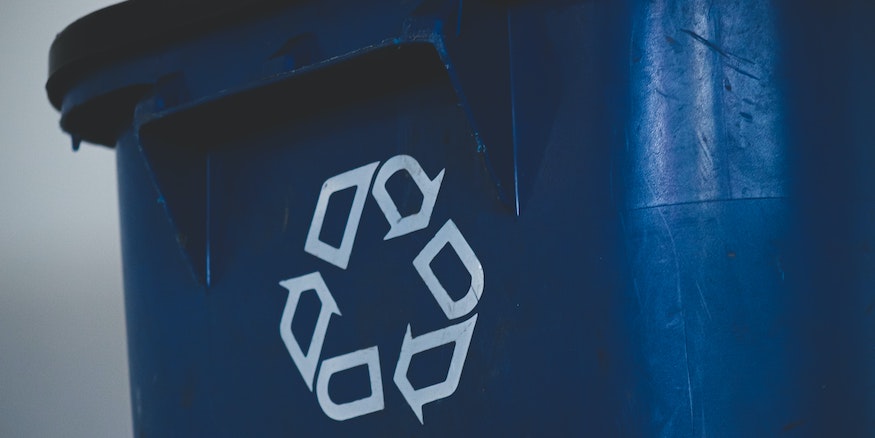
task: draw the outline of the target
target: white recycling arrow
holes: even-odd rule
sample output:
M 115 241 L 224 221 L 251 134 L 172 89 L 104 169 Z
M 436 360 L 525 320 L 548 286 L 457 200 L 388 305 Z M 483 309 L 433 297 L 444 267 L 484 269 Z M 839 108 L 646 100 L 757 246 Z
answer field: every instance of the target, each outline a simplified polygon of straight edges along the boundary
M 481 298 L 484 287 L 484 271 L 480 262 L 473 250 L 452 220 L 448 220 L 445 224 L 425 246 L 413 261 L 414 266 L 448 319 L 452 320 L 466 315 L 474 309 Z M 431 268 L 430 264 L 446 244 L 449 244 L 461 261 L 471 277 L 471 281 L 467 294 L 458 300 L 453 300 Z
M 342 269 L 346 269 L 351 254 L 370 183 L 379 162 L 375 162 L 370 164 L 348 171 L 330 178 L 323 183 L 305 243 L 305 251 Z M 320 240 L 320 236 L 330 197 L 334 193 L 355 186 L 356 191 L 347 221 L 341 243 L 339 247 L 334 247 Z
M 449 397 L 457 389 L 472 337 L 477 318 L 476 314 L 470 318 L 460 323 L 413 338 L 411 334 L 410 324 L 407 328 L 393 380 L 421 423 L 424 424 L 422 406 L 430 402 Z M 445 380 L 441 382 L 419 389 L 414 389 L 408 378 L 407 373 L 412 357 L 417 354 L 450 343 L 455 343 L 453 353 Z
M 312 385 L 316 369 L 321 353 L 331 316 L 334 314 L 341 315 L 338 307 L 319 272 L 309 274 L 282 281 L 278 283 L 289 291 L 288 299 L 281 318 L 280 327 L 280 334 L 286 347 L 309 389 L 312 391 Z M 312 337 L 306 355 L 292 333 L 292 322 L 302 293 L 314 289 L 320 301 L 321 307 Z
M 332 358 L 323 361 L 320 370 L 316 389 L 317 399 L 324 413 L 329 417 L 338 421 L 342 421 L 378 411 L 384 409 L 384 400 L 378 348 L 375 346 Z M 339 404 L 331 400 L 328 390 L 330 379 L 335 373 L 357 367 L 363 365 L 367 365 L 371 392 L 369 396 L 356 400 Z
M 428 226 L 441 185 L 445 169 L 441 171 L 433 180 L 429 179 L 417 160 L 407 155 L 397 155 L 386 161 L 380 169 L 374 182 L 372 193 L 390 225 L 390 229 L 383 239 L 387 240 L 401 236 L 423 229 Z M 386 190 L 385 184 L 392 175 L 403 170 L 407 171 L 424 197 L 419 212 L 403 217 L 401 215 L 396 204 Z

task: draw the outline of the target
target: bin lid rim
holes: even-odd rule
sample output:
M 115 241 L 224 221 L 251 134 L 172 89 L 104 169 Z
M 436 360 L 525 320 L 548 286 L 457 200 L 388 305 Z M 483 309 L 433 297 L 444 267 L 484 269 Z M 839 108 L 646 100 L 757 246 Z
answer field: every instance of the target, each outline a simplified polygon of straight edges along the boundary
M 133 56 L 146 50 L 206 31 L 212 27 L 243 20 L 250 12 L 260 10 L 269 5 L 274 6 L 292 2 L 293 0 L 128 0 L 98 10 L 82 17 L 70 24 L 55 37 L 49 52 L 48 78 L 46 89 L 50 101 L 55 108 L 60 110 L 64 96 L 74 82 L 84 75 L 123 57 Z

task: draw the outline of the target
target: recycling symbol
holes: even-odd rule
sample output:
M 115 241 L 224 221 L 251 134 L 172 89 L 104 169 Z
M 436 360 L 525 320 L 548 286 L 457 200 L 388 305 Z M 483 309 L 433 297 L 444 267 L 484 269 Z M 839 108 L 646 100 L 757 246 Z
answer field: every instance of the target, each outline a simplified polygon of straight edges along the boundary
M 484 289 L 484 271 L 478 258 L 454 222 L 448 219 L 412 261 L 412 265 L 449 322 L 445 328 L 413 337 L 409 321 L 405 333 L 399 333 L 403 340 L 400 353 L 394 368 L 393 381 L 421 423 L 425 424 L 422 409 L 425 404 L 451 396 L 458 386 L 477 319 L 476 308 Z M 431 179 L 414 158 L 407 155 L 396 155 L 382 164 L 374 162 L 329 178 L 322 185 L 304 247 L 306 252 L 345 271 L 352 253 L 361 216 L 369 191 L 384 215 L 390 227 L 383 240 L 396 239 L 428 228 L 444 175 L 444 169 Z M 384 392 L 378 345 L 326 359 L 321 358 L 322 349 L 332 318 L 342 318 L 341 305 L 336 301 L 319 271 L 281 281 L 280 285 L 289 292 L 280 323 L 280 335 L 292 359 L 311 393 L 314 382 L 317 401 L 324 413 L 333 420 L 342 421 L 384 410 Z M 412 359 L 416 355 L 451 343 L 455 345 L 444 381 L 415 389 L 406 375 Z M 472 278 L 467 292 L 461 299 L 452 299 L 431 267 L 432 260 L 447 246 L 451 248 Z M 355 193 L 340 245 L 336 247 L 319 240 L 331 194 L 354 187 Z M 330 398 L 328 387 L 332 376 L 339 372 L 365 365 L 368 371 L 370 394 L 358 400 L 337 403 Z M 302 294 L 315 292 L 321 305 L 307 352 L 303 350 L 293 334 L 291 327 Z M 403 217 L 386 188 L 386 182 L 398 172 L 406 172 L 422 194 L 423 200 L 418 212 Z

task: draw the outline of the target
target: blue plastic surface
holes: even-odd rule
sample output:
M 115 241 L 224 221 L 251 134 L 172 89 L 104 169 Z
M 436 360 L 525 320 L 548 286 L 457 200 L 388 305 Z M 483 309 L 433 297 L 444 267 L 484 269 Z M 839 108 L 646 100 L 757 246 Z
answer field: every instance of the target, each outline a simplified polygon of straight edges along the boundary
M 136 436 L 875 436 L 875 184 L 875 51 L 875 7 L 868 2 L 721 1 L 486 1 L 362 2 L 334 1 L 293 3 L 270 17 L 256 18 L 128 57 L 81 79 L 66 95 L 61 109 L 75 136 L 75 121 L 135 99 L 117 142 L 133 413 Z M 400 217 L 417 216 L 430 195 L 428 184 L 439 186 L 428 220 L 398 236 L 386 235 L 404 221 L 387 214 L 376 187 L 385 187 Z M 417 408 L 398 373 L 417 391 L 451 377 L 455 366 L 459 383 Z M 328 320 L 312 376 L 291 352 L 285 329 L 306 352 Z M 415 351 L 404 374 L 404 350 L 435 331 L 446 345 Z M 376 387 L 373 364 L 330 373 L 355 358 L 379 358 Z M 429 266 L 449 297 L 431 290 L 423 266 Z M 427 256 L 443 235 L 455 243 Z M 335 313 L 314 277 L 316 272 L 335 303 Z M 313 249 L 315 238 L 339 250 Z M 411 171 L 391 172 L 403 160 Z

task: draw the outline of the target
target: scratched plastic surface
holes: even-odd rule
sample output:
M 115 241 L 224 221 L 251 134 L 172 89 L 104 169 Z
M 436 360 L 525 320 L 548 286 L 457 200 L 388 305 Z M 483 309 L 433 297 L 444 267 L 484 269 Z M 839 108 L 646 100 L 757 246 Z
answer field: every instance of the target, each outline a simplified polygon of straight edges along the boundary
M 95 121 L 110 112 L 129 111 L 131 120 L 112 126 L 118 158 L 133 413 L 136 436 L 738 436 L 875 436 L 875 84 L 875 7 L 869 3 L 733 0 L 360 2 L 338 1 L 291 3 L 272 12 L 111 62 L 78 79 L 63 97 L 64 126 L 77 138 L 92 135 Z M 370 180 L 346 267 L 304 250 L 323 183 L 348 171 L 403 155 L 414 158 L 430 181 L 443 174 L 428 225 L 406 235 L 384 239 L 391 226 Z M 319 271 L 340 311 L 328 323 L 321 360 L 377 345 L 379 389 L 362 366 L 329 375 L 328 395 L 338 406 L 363 398 L 373 402 L 346 420 L 330 418 L 317 389 L 326 361 L 308 384 L 279 333 L 290 291 L 279 282 Z M 409 340 L 477 316 L 456 388 L 416 409 L 394 375 Z M 486 280 L 471 312 L 449 320 L 413 261 L 451 219 L 474 254 Z M 456 351 L 436 348 L 413 356 L 405 376 L 417 390 L 446 378 Z M 474 277 L 457 247 L 437 254 L 429 265 L 458 303 Z M 338 248 L 355 201 L 351 190 L 331 195 L 319 238 Z M 414 173 L 383 181 L 401 216 L 417 214 L 425 196 Z M 324 303 L 303 292 L 290 329 L 298 339 L 309 339 Z M 132 91 L 137 99 L 106 99 Z

